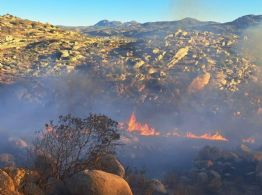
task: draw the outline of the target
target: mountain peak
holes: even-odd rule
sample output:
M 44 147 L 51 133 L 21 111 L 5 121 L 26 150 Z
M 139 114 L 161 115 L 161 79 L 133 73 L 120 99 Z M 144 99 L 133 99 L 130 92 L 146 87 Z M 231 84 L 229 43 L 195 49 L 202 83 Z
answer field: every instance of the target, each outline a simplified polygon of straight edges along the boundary
M 184 18 L 178 21 L 192 22 L 200 22 L 200 21 L 194 18 L 189 17 L 185 17 L 187 18 Z
M 240 17 L 233 21 L 226 24 L 231 24 L 232 26 L 232 24 L 239 28 L 245 28 L 250 26 L 257 25 L 262 23 L 262 15 L 248 15 Z
M 100 27 L 116 27 L 122 25 L 122 22 L 118 21 L 112 21 L 106 20 L 102 20 L 100 21 L 93 26 Z

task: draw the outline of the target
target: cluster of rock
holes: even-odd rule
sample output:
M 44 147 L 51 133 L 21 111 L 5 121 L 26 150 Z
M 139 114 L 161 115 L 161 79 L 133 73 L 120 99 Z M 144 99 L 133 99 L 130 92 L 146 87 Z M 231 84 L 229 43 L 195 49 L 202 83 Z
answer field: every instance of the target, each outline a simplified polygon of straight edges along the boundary
M 200 94 L 215 94 L 219 97 L 226 96 L 228 92 L 233 98 L 225 100 L 228 108 L 235 100 L 237 105 L 239 99 L 245 99 L 256 113 L 262 106 L 259 95 L 255 97 L 257 91 L 250 91 L 249 83 L 259 86 L 262 82 L 259 76 L 259 67 L 254 64 L 254 59 L 241 53 L 238 46 L 244 37 L 230 32 L 202 31 L 195 27 L 190 29 L 184 28 L 164 31 L 158 23 L 154 24 L 155 28 L 159 27 L 164 33 L 153 33 L 149 36 L 137 36 L 97 37 L 87 36 L 71 29 L 58 27 L 48 24 L 21 19 L 10 15 L 0 16 L 0 84 L 41 77 L 51 75 L 56 76 L 71 72 L 82 72 L 91 79 L 95 77 L 94 83 L 101 82 L 103 94 L 112 92 L 116 98 L 125 98 L 139 103 L 152 102 L 156 105 L 170 104 L 177 105 L 180 100 Z M 32 92 L 27 90 L 23 97 L 41 96 L 44 92 L 42 85 L 33 87 Z M 205 104 L 207 108 L 215 107 L 214 102 L 209 102 L 212 98 L 208 99 L 197 105 Z M 234 108 L 234 112 L 239 112 L 238 108 Z M 133 24 L 131 30 L 137 28 Z M 143 25 L 145 31 L 148 25 Z M 196 105 L 192 100 L 191 105 Z M 215 108 L 215 112 L 220 109 Z M 214 96 L 215 102 L 218 102 Z
M 112 37 L 108 38 L 102 37 L 88 37 L 78 32 L 60 28 L 49 24 L 44 24 L 21 19 L 10 15 L 0 16 L 0 27 L 1 31 L 0 36 L 0 83 L 15 81 L 17 79 L 28 76 L 40 76 L 54 74 L 58 75 L 64 72 L 69 72 L 73 71 L 78 67 L 88 67 L 92 69 L 92 74 L 97 74 L 103 79 L 115 82 L 116 88 L 119 94 L 125 94 L 129 93 L 134 94 L 139 93 L 142 100 L 149 99 L 158 99 L 157 93 L 166 91 L 166 86 L 169 86 L 171 95 L 177 95 L 172 92 L 175 88 L 177 93 L 182 93 L 184 89 L 188 87 L 193 80 L 204 74 L 210 74 L 210 81 L 206 82 L 204 86 L 211 84 L 222 90 L 225 89 L 232 91 L 238 90 L 238 85 L 245 81 L 250 75 L 254 68 L 252 61 L 245 56 L 240 56 L 236 50 L 240 37 L 234 34 L 218 34 L 213 32 L 192 30 L 188 31 L 179 29 L 164 36 L 153 35 L 147 39 L 121 37 Z
M 99 61 L 113 48 L 118 47 L 119 44 L 122 44 L 121 40 L 113 39 L 107 40 L 100 38 L 91 38 L 74 31 L 65 30 L 49 24 L 44 24 L 39 22 L 35 22 L 18 18 L 11 15 L 5 15 L 0 17 L 0 83 L 8 83 L 13 82 L 24 77 L 34 77 L 53 74 L 58 75 L 64 72 L 70 72 L 74 70 L 76 66 L 84 63 L 91 62 L 89 63 L 95 62 L 99 64 Z
M 178 180 L 172 188 L 175 195 L 178 191 L 181 194 L 215 194 L 219 195 L 226 194 L 238 195 L 255 194 L 261 194 L 262 192 L 261 184 L 262 180 L 261 175 L 262 175 L 261 162 L 262 152 L 258 152 L 252 151 L 246 146 L 242 145 L 240 150 L 236 152 L 231 152 L 214 147 L 208 146 L 204 147 L 199 153 L 197 157 L 194 162 L 194 166 L 193 170 L 189 174 L 185 174 L 178 178 L 173 178 L 173 180 Z M 189 192 L 191 193 L 186 193 L 185 191 Z
M 114 50 L 115 55 L 120 57 L 110 63 L 114 66 L 108 75 L 122 83 L 132 83 L 132 85 L 124 85 L 120 92 L 124 94 L 134 93 L 134 89 L 138 93 L 145 99 L 155 99 L 160 98 L 160 94 L 167 93 L 176 98 L 179 93 L 181 96 L 194 80 L 203 75 L 209 75 L 209 79 L 204 81 L 203 87 L 198 88 L 197 92 L 202 90 L 205 86 L 209 85 L 214 88 L 233 92 L 239 89 L 240 84 L 245 83 L 255 69 L 255 66 L 249 58 L 239 55 L 236 50 L 237 44 L 241 39 L 239 36 L 231 34 L 226 35 L 216 34 L 208 31 L 204 32 L 178 30 L 178 31 L 171 33 L 164 37 L 160 36 L 152 39 L 139 40 L 120 47 Z M 116 72 L 116 67 L 120 64 L 126 64 L 120 71 Z M 172 94 L 172 91 L 176 91 L 178 94 Z M 169 85 L 169 89 L 165 88 Z
M 6 168 L 0 169 L 0 194 L 9 195 L 77 195 L 86 195 L 84 194 L 103 195 L 107 194 L 114 195 L 131 195 L 133 194 L 128 184 L 124 179 L 124 168 L 114 156 L 107 156 L 102 161 L 100 165 L 105 165 L 103 168 L 104 171 L 100 170 L 84 170 L 62 181 L 58 179 L 50 177 L 44 178 L 38 171 L 34 171 L 20 168 Z M 105 164 L 105 161 L 109 159 L 109 161 Z

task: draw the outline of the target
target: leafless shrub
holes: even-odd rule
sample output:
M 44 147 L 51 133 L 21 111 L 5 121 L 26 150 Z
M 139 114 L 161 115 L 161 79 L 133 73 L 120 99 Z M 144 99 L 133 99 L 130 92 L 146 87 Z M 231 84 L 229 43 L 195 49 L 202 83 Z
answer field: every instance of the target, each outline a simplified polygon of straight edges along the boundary
M 92 169 L 95 165 L 97 160 L 103 155 L 115 152 L 115 148 L 118 144 L 117 140 L 120 138 L 117 127 L 118 123 L 104 115 L 100 115 L 90 114 L 87 118 L 81 119 L 83 118 L 73 117 L 72 115 L 60 116 L 57 122 L 50 121 L 43 130 L 37 132 L 37 135 L 33 143 L 32 152 L 35 157 L 34 163 L 36 169 L 44 173 L 49 177 L 54 177 L 58 179 L 62 179 L 80 171 L 86 169 Z

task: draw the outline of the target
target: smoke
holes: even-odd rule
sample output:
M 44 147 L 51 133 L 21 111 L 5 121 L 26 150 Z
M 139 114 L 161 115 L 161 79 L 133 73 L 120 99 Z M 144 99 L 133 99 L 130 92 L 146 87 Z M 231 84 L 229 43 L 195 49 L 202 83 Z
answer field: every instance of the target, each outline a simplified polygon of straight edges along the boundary
M 236 119 L 233 115 L 234 111 L 231 107 L 236 107 L 236 104 L 242 104 L 243 109 L 249 110 L 248 103 L 238 97 L 233 99 L 239 99 L 239 102 L 235 102 L 230 106 L 224 103 L 226 96 L 223 92 L 218 92 L 211 89 L 204 89 L 201 93 L 192 95 L 185 94 L 181 100 L 175 100 L 171 103 L 163 102 L 159 105 L 149 101 L 143 102 L 137 102 L 134 97 L 129 98 L 118 95 L 115 90 L 115 83 L 111 83 L 88 73 L 77 73 L 79 72 L 57 77 L 48 77 L 26 80 L 10 85 L 1 87 L 0 108 L 0 125 L 1 123 L 0 133 L 1 137 L 0 154 L 3 154 L 2 160 L 14 164 L 21 165 L 26 158 L 26 148 L 33 138 L 35 130 L 41 130 L 46 122 L 56 119 L 59 115 L 71 113 L 71 114 L 82 117 L 87 115 L 91 112 L 105 114 L 115 120 L 122 122 L 126 122 L 129 118 L 130 114 L 134 111 L 139 121 L 148 123 L 163 134 L 177 129 L 183 133 L 190 131 L 196 134 L 213 133 L 218 129 L 225 137 L 229 138 L 229 142 L 224 143 L 199 140 L 189 140 L 181 138 L 172 137 L 149 137 L 149 138 L 137 136 L 124 138 L 126 144 L 122 147 L 118 153 L 121 160 L 126 166 L 141 168 L 146 167 L 147 173 L 151 176 L 165 175 L 167 171 L 176 168 L 180 168 L 188 169 L 191 165 L 191 163 L 198 150 L 208 144 L 215 145 L 222 147 L 232 147 L 240 143 L 242 136 L 247 137 L 254 136 L 259 137 L 259 120 L 255 120 L 255 117 L 250 115 L 248 120 Z M 162 160 L 160 162 L 159 157 L 160 155 Z M 214 108 L 219 107 L 218 111 Z
M 83 117 L 87 115 L 91 112 L 105 114 L 115 120 L 122 122 L 127 121 L 132 111 L 134 111 L 139 119 L 151 124 L 163 133 L 178 128 L 182 130 L 189 130 L 194 129 L 194 133 L 200 130 L 208 130 L 207 123 L 202 125 L 197 121 L 200 117 L 195 117 L 196 112 L 192 110 L 188 113 L 190 99 L 184 98 L 185 103 L 181 102 L 180 109 L 175 104 L 162 102 L 162 105 L 157 105 L 153 102 L 138 102 L 134 97 L 123 97 L 117 94 L 115 83 L 111 83 L 91 74 L 78 72 L 55 77 L 45 77 L 19 81 L 11 85 L 2 86 L 0 96 L 0 122 L 1 148 L 0 153 L 9 153 L 17 164 L 26 159 L 26 149 L 34 137 L 34 132 L 43 128 L 45 123 L 50 120 L 54 120 L 60 115 L 69 113 L 78 116 Z M 125 146 L 124 151 L 119 153 L 122 160 L 128 164 L 132 158 L 133 160 L 131 164 L 138 167 L 144 165 L 153 169 L 158 168 L 158 172 L 163 171 L 158 167 L 167 166 L 171 167 L 174 165 L 178 166 L 185 165 L 185 161 L 191 162 L 188 159 L 193 157 L 191 150 L 193 146 L 185 147 L 186 143 L 174 140 L 177 138 L 159 139 L 140 139 L 138 142 L 136 138 Z M 161 154 L 165 156 L 165 160 L 162 161 L 160 166 L 156 163 L 151 164 L 156 156 Z M 147 152 L 148 158 L 153 159 L 148 163 L 143 161 L 142 156 Z M 170 156 L 173 146 L 178 149 L 177 153 Z M 182 159 L 181 155 L 186 149 L 188 152 Z M 156 152 L 155 147 L 161 145 Z M 200 144 L 196 143 L 194 147 Z M 122 154 L 131 154 L 126 156 Z M 206 115 L 201 116 L 206 118 Z
M 175 130 L 185 132 L 190 131 L 196 134 L 213 133 L 218 130 L 230 141 L 226 144 L 210 142 L 181 140 L 174 137 L 164 138 L 133 138 L 126 141 L 127 145 L 120 154 L 123 161 L 131 166 L 140 166 L 147 165 L 152 173 L 160 172 L 163 166 L 167 169 L 176 166 L 186 165 L 198 150 L 206 144 L 212 144 L 221 147 L 229 147 L 240 144 L 243 138 L 255 136 L 257 144 L 262 139 L 260 130 L 261 126 L 261 116 L 253 111 L 260 110 L 255 101 L 259 101 L 262 96 L 261 74 L 256 74 L 251 78 L 252 84 L 241 84 L 241 88 L 238 92 L 230 93 L 214 89 L 208 85 L 199 93 L 191 94 L 181 92 L 181 97 L 170 101 L 169 91 L 162 93 L 154 89 L 154 83 L 150 83 L 151 90 L 158 94 L 160 101 L 157 105 L 154 101 L 147 100 L 143 102 L 137 101 L 137 97 L 133 95 L 129 97 L 122 96 L 117 93 L 115 83 L 88 72 L 78 72 L 70 74 L 66 74 L 58 77 L 47 77 L 31 79 L 0 87 L 0 117 L 1 153 L 4 153 L 3 160 L 12 161 L 23 152 L 34 136 L 34 131 L 41 130 L 46 122 L 55 119 L 62 114 L 71 114 L 79 116 L 86 116 L 91 112 L 104 114 L 120 122 L 126 122 L 133 111 L 141 122 L 145 122 L 163 133 Z M 262 65 L 261 26 L 254 28 L 247 29 L 244 33 L 237 52 L 250 57 L 255 64 Z M 180 1 L 179 8 L 197 14 L 198 7 L 196 1 Z M 171 86 L 170 94 L 175 91 L 176 86 Z M 159 162 L 159 155 L 165 160 Z M 13 154 L 12 158 L 5 153 Z M 145 162 L 145 157 L 150 160 Z M 179 14 L 184 14 L 181 10 Z
M 261 121 L 261 114 L 260 109 L 262 106 L 261 102 L 262 92 L 262 59 L 261 55 L 262 51 L 262 24 L 258 24 L 260 25 L 253 26 L 245 30 L 240 34 L 239 41 L 236 51 L 238 54 L 244 57 L 253 63 L 253 70 L 251 76 L 248 78 L 246 78 L 248 82 L 241 84 L 240 91 L 236 95 L 238 96 L 238 100 L 235 100 L 236 104 L 239 108 L 240 113 L 245 115 L 245 119 L 241 121 L 242 120 L 237 120 L 236 127 L 238 127 L 241 134 L 247 136 L 248 132 L 252 136 L 261 141 L 262 137 L 260 130 L 259 130 L 262 124 Z
M 249 28 L 243 32 L 242 39 L 243 39 L 240 45 L 240 49 L 243 54 L 252 58 L 255 63 L 260 66 L 262 66 L 262 54 L 261 56 L 262 50 L 262 41 L 261 43 L 262 37 L 262 24 Z
M 182 19 L 188 17 L 198 18 L 201 16 L 202 16 L 204 8 L 202 4 L 202 0 L 172 0 L 171 6 L 172 8 L 172 17 L 173 15 L 175 19 Z

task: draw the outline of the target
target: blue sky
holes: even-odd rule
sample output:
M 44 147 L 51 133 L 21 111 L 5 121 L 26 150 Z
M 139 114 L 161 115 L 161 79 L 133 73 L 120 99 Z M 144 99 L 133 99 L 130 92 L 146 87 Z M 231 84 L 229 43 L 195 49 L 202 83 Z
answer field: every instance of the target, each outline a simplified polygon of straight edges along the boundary
M 262 0 L 0 0 L 0 15 L 8 13 L 27 19 L 63 25 L 91 25 L 103 19 L 126 21 L 135 20 L 139 22 L 174 20 L 181 19 L 185 17 L 191 17 L 203 20 L 209 20 L 222 22 L 229 21 L 241 16 L 249 14 L 262 14 Z

